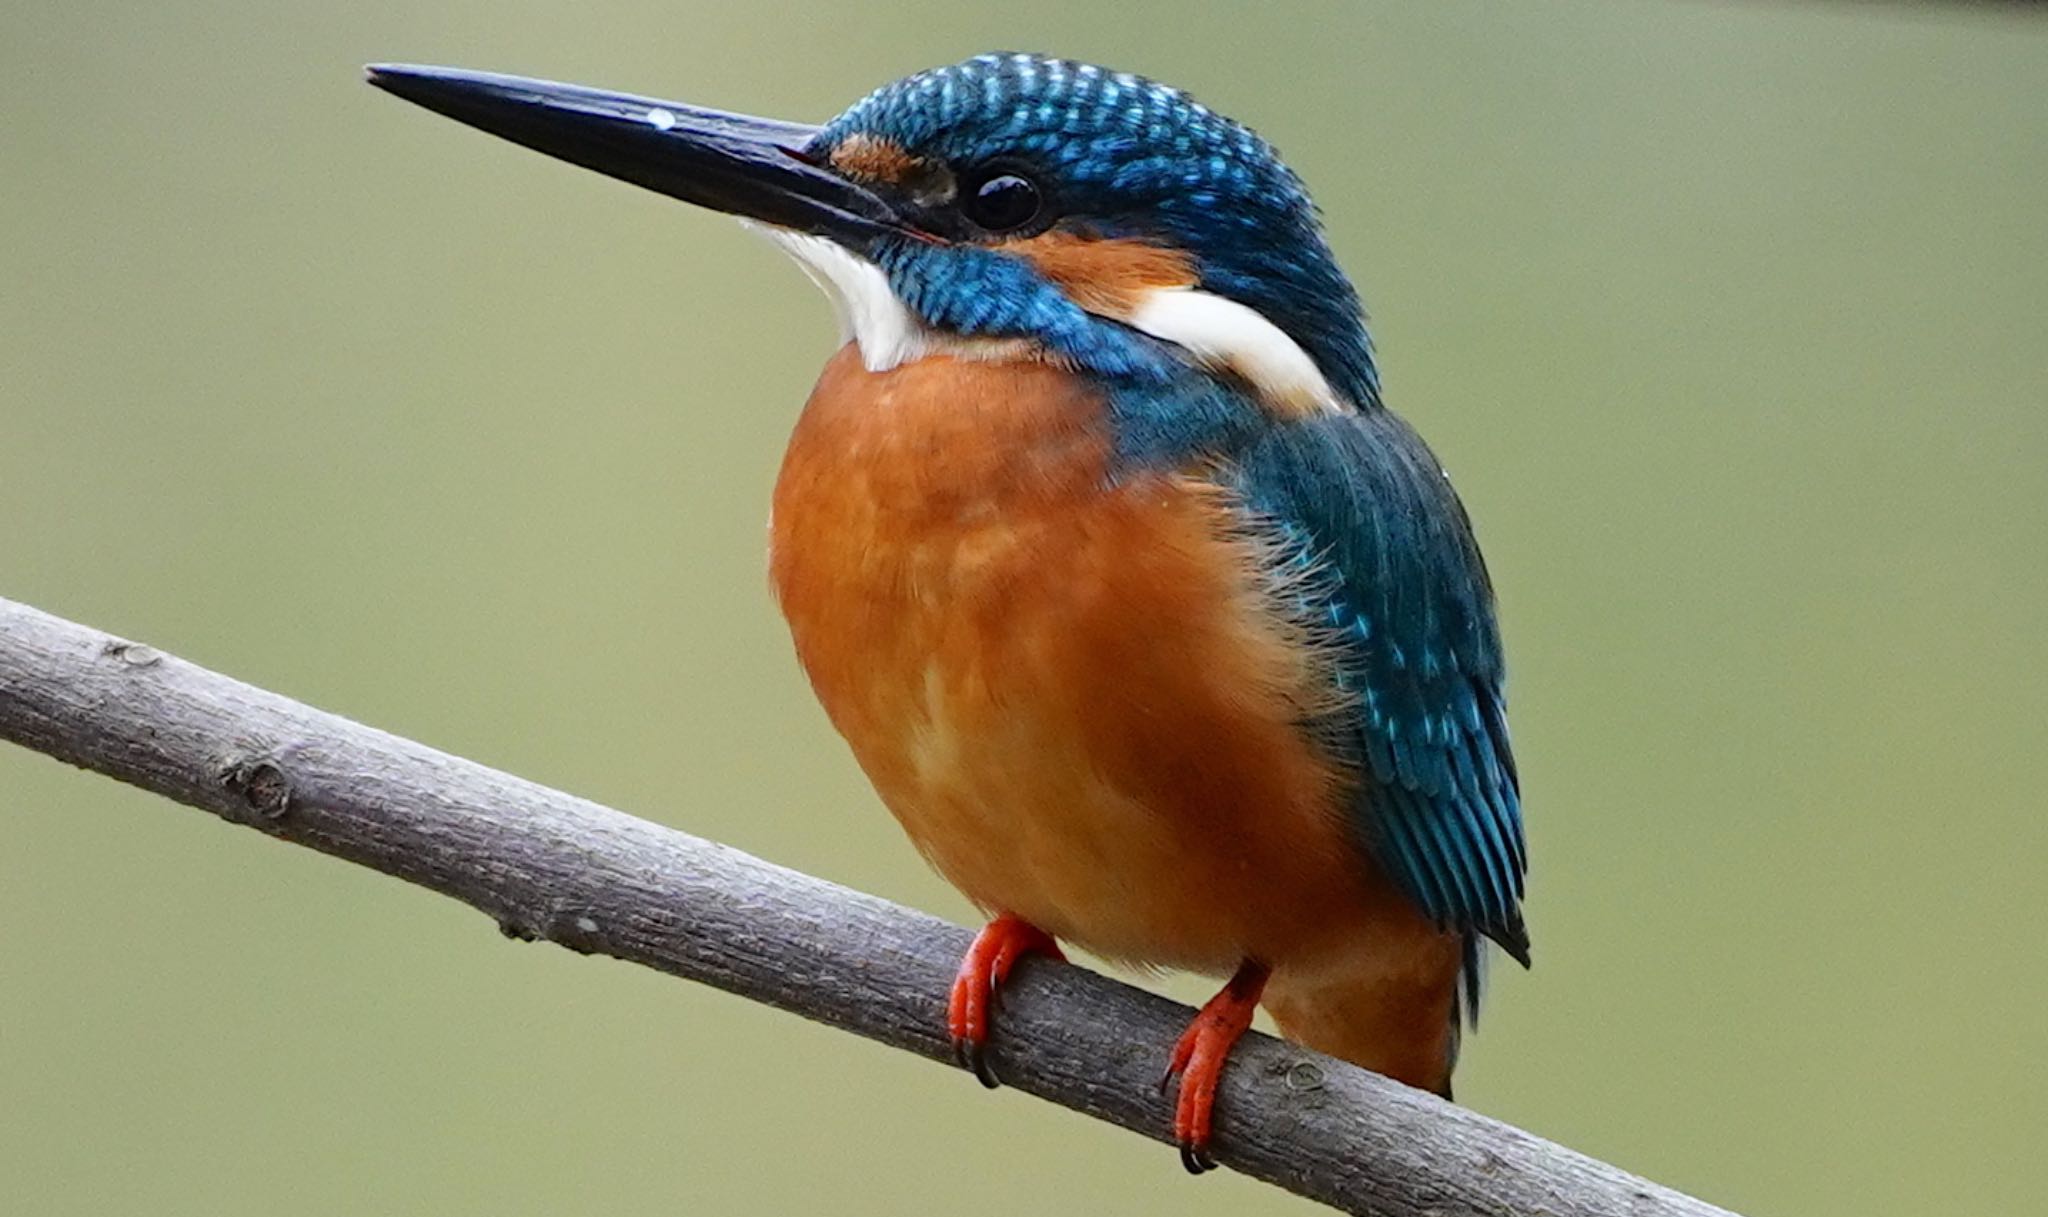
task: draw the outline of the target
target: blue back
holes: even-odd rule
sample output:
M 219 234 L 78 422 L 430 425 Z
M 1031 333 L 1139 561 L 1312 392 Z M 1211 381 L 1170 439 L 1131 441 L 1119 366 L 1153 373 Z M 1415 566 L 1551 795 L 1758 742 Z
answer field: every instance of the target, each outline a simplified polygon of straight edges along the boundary
M 1518 781 L 1505 719 L 1504 666 L 1491 585 L 1466 514 L 1438 461 L 1409 425 L 1384 407 L 1276 421 L 1231 386 L 1191 373 L 1172 385 L 1109 391 L 1121 458 L 1134 465 L 1184 467 L 1197 457 L 1220 460 L 1218 478 L 1236 493 L 1243 527 L 1267 538 L 1283 569 L 1272 572 L 1296 619 L 1331 657 L 1341 710 L 1307 727 L 1358 776 L 1351 819 L 1359 843 L 1437 924 L 1468 934 L 1467 1008 L 1476 1017 L 1478 987 L 1477 935 L 1492 939 L 1526 966 L 1530 944 L 1520 911 L 1527 862 Z
M 1526 864 L 1517 776 L 1508 740 L 1502 691 L 1504 671 L 1491 587 L 1466 516 L 1434 456 L 1403 421 L 1383 409 L 1362 414 L 1326 416 L 1272 428 L 1238 457 L 1235 479 L 1252 518 L 1267 521 L 1300 571 L 1295 605 L 1303 620 L 1335 648 L 1347 711 L 1321 728 L 1332 747 L 1358 765 L 1368 779 L 1359 793 L 1361 841 L 1439 924 L 1491 937 L 1526 965 L 1529 943 L 1519 910 Z

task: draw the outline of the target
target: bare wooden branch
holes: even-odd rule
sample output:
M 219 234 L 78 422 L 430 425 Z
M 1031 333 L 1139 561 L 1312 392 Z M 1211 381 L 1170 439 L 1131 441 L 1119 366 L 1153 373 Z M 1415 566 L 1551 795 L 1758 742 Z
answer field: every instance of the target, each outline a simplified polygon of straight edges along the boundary
M 947 986 L 969 936 L 959 927 L 305 706 L 125 640 L 0 599 L 0 737 L 260 830 L 432 889 L 483 910 L 508 934 L 639 963 L 801 1014 L 937 1061 L 951 1061 L 942 1015 Z M 1563 1217 L 1702 1217 L 1725 1212 L 1497 1121 L 1269 1037 L 1253 1034 L 1239 1045 L 1220 1097 L 1217 1158 L 1235 1169 L 1340 1209 L 1399 1217 L 1548 1214 Z M 993 1058 L 998 1075 L 1021 1090 L 1161 1140 L 1172 1114 L 1156 1083 L 1169 1046 L 1191 1013 L 1183 1006 L 1075 967 L 1034 959 L 1021 966 L 1006 991 Z

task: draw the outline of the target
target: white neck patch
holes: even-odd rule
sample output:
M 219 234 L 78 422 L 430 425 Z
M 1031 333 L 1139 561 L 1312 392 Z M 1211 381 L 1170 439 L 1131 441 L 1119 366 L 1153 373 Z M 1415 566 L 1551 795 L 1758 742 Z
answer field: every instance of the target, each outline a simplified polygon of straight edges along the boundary
M 1216 369 L 1231 372 L 1251 386 L 1269 405 L 1291 415 L 1337 411 L 1340 400 L 1311 358 L 1294 340 L 1256 310 L 1236 301 L 1187 286 L 1147 289 L 1123 320 L 1134 328 L 1181 347 L 1197 361 Z
M 1125 315 L 1104 314 L 1182 349 L 1198 363 L 1239 376 L 1278 412 L 1291 415 L 1340 410 L 1340 400 L 1307 353 L 1278 327 L 1247 305 L 1189 287 L 1148 288 Z M 826 294 L 835 311 L 842 341 L 856 342 L 867 370 L 879 373 L 933 355 L 996 361 L 1029 358 L 1034 345 L 1024 340 L 964 337 L 931 327 L 913 313 L 894 292 L 881 268 L 829 239 L 749 221 L 741 221 L 779 245 Z

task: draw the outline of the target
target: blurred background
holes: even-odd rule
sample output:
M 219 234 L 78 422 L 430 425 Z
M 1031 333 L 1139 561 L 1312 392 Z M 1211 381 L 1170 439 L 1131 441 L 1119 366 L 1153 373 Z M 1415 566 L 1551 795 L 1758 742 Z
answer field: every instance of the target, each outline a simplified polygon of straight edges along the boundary
M 2040 943 L 2048 696 L 2048 23 L 2024 6 L 1809 3 L 1185 4 L 657 3 L 30 3 L 0 14 L 0 593 L 164 648 L 324 707 L 957 920 L 969 911 L 911 852 L 810 700 L 763 584 L 765 503 L 783 439 L 833 336 L 826 305 L 780 255 L 721 220 L 505 145 L 363 87 L 361 62 L 397 58 L 523 72 L 816 121 L 895 75 L 990 48 L 1046 49 L 1160 76 L 1267 133 L 1307 178 L 1374 313 L 1389 397 L 1437 446 L 1476 516 L 1503 597 L 1534 853 L 1535 972 L 1502 969 L 1458 1087 L 1472 1106 L 1750 1214 L 2029 1211 L 2048 1184 L 2048 954 Z M 781 1014 L 623 965 L 510 942 L 464 907 L 11 748 L 0 748 L 0 1197 L 32 1214 L 774 1213 L 1298 1212 L 1304 1203 L 1229 1175 L 1190 1182 L 1162 1147 Z

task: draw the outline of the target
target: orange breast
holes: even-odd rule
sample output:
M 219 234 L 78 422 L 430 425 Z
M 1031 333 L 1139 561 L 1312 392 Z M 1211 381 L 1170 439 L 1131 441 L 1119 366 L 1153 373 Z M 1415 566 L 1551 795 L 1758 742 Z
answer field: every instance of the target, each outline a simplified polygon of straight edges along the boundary
M 1049 364 L 927 360 L 870 374 L 850 346 L 830 361 L 795 431 L 774 496 L 772 577 L 803 664 L 823 704 L 890 810 L 940 871 L 983 909 L 1012 912 L 1104 956 L 1222 972 L 1249 956 L 1275 961 L 1326 953 L 1371 921 L 1420 922 L 1363 861 L 1342 823 L 1340 778 L 1297 726 L 1323 696 L 1314 655 L 1273 614 L 1251 543 L 1232 531 L 1217 490 L 1195 478 L 1157 472 L 1110 479 L 1103 403 L 1084 384 Z

